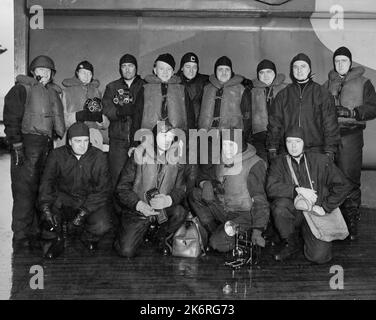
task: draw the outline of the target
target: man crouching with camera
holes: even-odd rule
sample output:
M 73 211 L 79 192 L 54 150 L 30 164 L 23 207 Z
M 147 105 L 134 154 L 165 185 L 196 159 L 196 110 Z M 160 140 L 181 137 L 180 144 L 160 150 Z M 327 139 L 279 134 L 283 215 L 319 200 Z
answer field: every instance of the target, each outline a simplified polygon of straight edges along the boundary
M 153 136 L 149 135 L 146 140 L 135 149 L 133 157 L 128 160 L 122 171 L 116 190 L 116 195 L 122 209 L 121 221 L 117 237 L 114 243 L 114 248 L 120 256 L 129 257 L 134 257 L 147 236 L 149 229 L 157 230 L 153 238 L 157 240 L 159 250 L 166 255 L 170 253 L 169 246 L 166 239 L 177 231 L 180 226 L 184 223 L 187 213 L 181 204 L 185 196 L 184 173 L 184 165 L 180 164 L 177 158 L 179 151 L 179 145 L 175 131 L 168 122 L 159 122 L 152 130 Z

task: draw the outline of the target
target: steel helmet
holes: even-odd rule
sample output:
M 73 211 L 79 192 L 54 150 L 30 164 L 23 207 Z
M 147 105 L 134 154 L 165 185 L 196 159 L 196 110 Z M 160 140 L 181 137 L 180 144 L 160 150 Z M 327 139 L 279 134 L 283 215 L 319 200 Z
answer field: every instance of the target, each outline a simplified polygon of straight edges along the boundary
M 30 68 L 29 66 L 30 71 L 34 71 L 36 67 L 42 67 L 51 69 L 55 74 L 56 72 L 55 65 L 53 60 L 49 57 L 48 56 L 40 55 L 33 59 L 31 63 L 30 64 Z

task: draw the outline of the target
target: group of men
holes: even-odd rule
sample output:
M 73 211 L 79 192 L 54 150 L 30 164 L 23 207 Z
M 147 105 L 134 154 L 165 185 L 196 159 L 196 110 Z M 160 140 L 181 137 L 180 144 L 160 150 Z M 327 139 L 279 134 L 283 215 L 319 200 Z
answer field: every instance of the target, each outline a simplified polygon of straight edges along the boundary
M 179 70 L 174 75 L 175 61 L 171 54 L 160 54 L 155 61 L 152 73 L 143 79 L 137 74 L 138 64 L 134 56 L 126 53 L 119 61 L 120 78 L 108 84 L 102 97 L 99 91 L 99 81 L 94 78 L 94 66 L 86 60 L 78 64 L 73 78 L 63 80 L 63 90 L 52 81 L 56 72 L 54 62 L 48 56 L 38 56 L 30 63 L 30 76 L 18 75 L 15 86 L 5 96 L 4 115 L 5 132 L 11 148 L 11 171 L 13 200 L 12 223 L 14 249 L 42 246 L 44 257 L 55 258 L 63 252 L 66 238 L 72 233 L 79 232 L 82 243 L 91 251 L 96 250 L 99 240 L 113 227 L 115 231 L 113 247 L 120 256 L 134 257 L 147 237 L 157 241 L 159 250 L 169 254 L 168 239 L 184 224 L 189 212 L 198 217 L 209 237 L 208 248 L 224 252 L 234 248 L 234 226 L 250 233 L 254 245 L 265 247 L 265 231 L 270 224 L 277 230 L 282 244 L 274 259 L 281 261 L 291 258 L 300 250 L 303 240 L 306 259 L 322 264 L 332 259 L 331 244 L 314 237 L 301 211 L 294 208 L 294 199 L 298 195 L 308 199 L 319 214 L 327 214 L 339 206 L 350 230 L 350 239 L 356 240 L 360 202 L 360 179 L 365 122 L 376 117 L 376 93 L 370 80 L 364 77 L 364 68 L 352 66 L 351 52 L 343 46 L 333 53 L 333 67 L 325 84 L 321 85 L 313 81 L 310 58 L 301 52 L 290 62 L 290 85 L 284 82 L 285 76 L 279 73 L 271 60 L 262 60 L 257 67 L 257 77 L 251 81 L 235 73 L 230 59 L 224 55 L 215 62 L 213 75 L 207 76 L 199 73 L 199 58 L 191 51 L 182 57 Z M 212 136 L 205 143 L 201 140 L 197 149 L 192 148 L 190 133 L 194 128 Z M 198 155 L 199 162 L 183 161 L 181 154 Z M 209 152 L 208 162 L 204 160 L 203 145 Z M 107 142 L 109 146 L 108 154 L 100 150 Z M 220 158 L 209 150 L 219 150 Z M 292 178 L 292 169 L 298 182 Z

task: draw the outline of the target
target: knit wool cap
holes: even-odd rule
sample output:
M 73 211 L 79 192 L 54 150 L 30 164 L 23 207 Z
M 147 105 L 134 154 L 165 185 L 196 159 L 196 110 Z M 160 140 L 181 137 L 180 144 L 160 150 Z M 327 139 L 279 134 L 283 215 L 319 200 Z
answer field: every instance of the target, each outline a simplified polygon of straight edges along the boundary
M 80 62 L 77 66 L 75 72 L 77 72 L 82 69 L 84 69 L 92 72 L 93 75 L 94 73 L 94 69 L 93 65 L 89 62 L 85 60 L 85 61 Z
M 76 122 L 69 127 L 67 135 L 68 139 L 72 139 L 74 137 L 89 136 L 89 129 L 87 125 L 85 123 L 81 122 Z
M 291 66 L 293 66 L 293 64 L 297 61 L 305 61 L 309 66 L 311 70 L 311 61 L 309 57 L 305 54 L 304 53 L 300 53 L 298 54 L 294 57 L 293 58 L 291 62 Z
M 159 55 L 157 59 L 155 61 L 156 64 L 158 60 L 159 61 L 164 62 L 168 64 L 173 68 L 171 69 L 175 69 L 175 65 L 176 65 L 175 61 L 172 55 L 168 53 L 164 53 L 164 54 Z
M 232 72 L 232 61 L 227 56 L 223 56 L 219 58 L 218 58 L 216 62 L 215 63 L 214 70 L 214 74 L 216 74 L 217 67 L 220 66 L 226 66 L 230 67 L 230 68 Z
M 341 46 L 343 47 L 340 47 L 334 52 L 333 57 L 333 64 L 335 69 L 335 65 L 334 63 L 335 57 L 341 55 L 345 56 L 349 58 L 351 63 L 352 63 L 352 55 L 350 51 L 347 47 Z
M 182 58 L 181 57 L 180 68 L 181 69 L 183 68 L 185 63 L 190 62 L 196 63 L 198 68 L 199 64 L 199 60 L 198 57 L 195 53 L 191 52 L 187 52 L 189 53 L 184 54 Z
M 136 69 L 138 68 L 137 60 L 136 59 L 133 55 L 129 54 L 127 54 L 123 55 L 120 59 L 119 64 L 120 68 L 122 64 L 127 63 L 131 63 L 135 65 Z
M 288 137 L 293 138 L 299 138 L 303 140 L 304 142 L 304 133 L 302 128 L 298 126 L 292 126 L 294 127 L 290 127 L 286 132 L 285 136 L 286 140 Z
M 258 64 L 257 69 L 257 76 L 258 78 L 258 73 L 262 70 L 266 69 L 270 69 L 274 71 L 275 74 L 277 74 L 276 71 L 276 67 L 275 65 L 272 61 L 265 59 Z

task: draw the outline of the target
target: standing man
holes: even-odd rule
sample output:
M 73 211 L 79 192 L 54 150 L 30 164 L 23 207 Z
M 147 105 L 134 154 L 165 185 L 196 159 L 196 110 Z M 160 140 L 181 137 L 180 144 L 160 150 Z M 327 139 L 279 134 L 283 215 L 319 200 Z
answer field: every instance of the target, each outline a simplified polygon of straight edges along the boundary
M 138 64 L 136 59 L 133 55 L 125 54 L 120 58 L 119 65 L 119 70 L 121 78 L 110 83 L 106 87 L 103 97 L 103 113 L 107 116 L 110 121 L 109 130 L 109 163 L 113 187 L 115 188 L 118 178 L 123 166 L 128 158 L 128 149 L 132 146 L 134 133 L 139 129 L 136 117 L 136 106 L 137 98 L 144 82 L 137 73 Z
M 328 157 L 320 153 L 304 152 L 305 145 L 303 127 L 292 127 L 286 131 L 286 144 L 288 155 L 280 155 L 272 162 L 269 169 L 266 189 L 268 196 L 272 201 L 271 208 L 275 224 L 283 241 L 282 248 L 274 257 L 276 261 L 283 261 L 291 258 L 300 251 L 302 242 L 298 234 L 302 234 L 304 245 L 304 254 L 308 260 L 318 263 L 326 263 L 332 259 L 332 243 L 316 239 L 308 225 L 301 210 L 294 209 L 294 198 L 299 194 L 310 201 L 314 205 L 313 210 L 321 215 L 329 213 L 336 208 L 344 201 L 350 190 L 350 186 L 343 174 Z M 292 177 L 292 173 L 289 167 L 288 158 L 290 161 L 299 185 L 296 185 Z M 310 177 L 312 182 L 313 189 L 311 189 Z
M 167 53 L 158 56 L 154 63 L 153 74 L 149 75 L 145 77 L 146 84 L 144 85 L 142 94 L 140 96 L 138 112 L 139 118 L 141 123 L 140 128 L 152 130 L 158 121 L 162 121 L 169 122 L 174 128 L 178 128 L 184 130 L 195 127 L 194 111 L 190 109 L 189 102 L 189 97 L 187 92 L 179 77 L 173 74 L 175 67 L 175 60 L 171 54 Z
M 285 153 L 284 137 L 287 129 L 293 126 L 301 127 L 303 131 L 306 151 L 320 152 L 326 154 L 330 159 L 334 159 L 340 139 L 336 112 L 334 102 L 328 91 L 311 79 L 311 61 L 308 56 L 303 53 L 300 53 L 292 59 L 290 67 L 290 76 L 293 82 L 279 92 L 271 106 L 268 125 L 267 142 L 268 155 L 270 159 L 275 158 L 278 153 Z
M 376 96 L 375 89 L 370 80 L 363 75 L 366 70 L 362 67 L 352 67 L 352 55 L 348 48 L 344 47 L 340 47 L 333 53 L 333 62 L 334 70 L 331 70 L 328 75 L 329 78 L 324 85 L 329 91 L 335 100 L 339 125 L 340 129 L 341 141 L 336 159 L 336 163 L 352 184 L 352 192 L 343 204 L 341 208 L 348 226 L 351 240 L 357 239 L 357 227 L 360 216 L 361 194 L 360 186 L 361 182 L 362 153 L 363 145 L 363 131 L 366 126 L 366 121 L 376 118 Z
M 13 245 L 14 249 L 37 245 L 36 239 L 38 235 L 38 222 L 36 210 L 36 203 L 40 178 L 43 169 L 48 155 L 53 146 L 53 139 L 56 135 L 62 138 L 65 132 L 64 116 L 63 107 L 60 99 L 61 89 L 53 81 L 53 77 L 56 72 L 54 62 L 50 57 L 42 55 L 35 58 L 31 63 L 29 69 L 32 76 L 18 75 L 16 79 L 16 83 L 6 95 L 4 103 L 4 112 L 3 116 L 6 136 L 11 148 L 11 172 L 13 203 L 12 217 Z
M 284 74 L 277 74 L 276 67 L 272 61 L 264 59 L 257 65 L 257 78 L 252 80 L 253 85 L 252 94 L 252 130 L 253 132 L 252 137 L 253 145 L 256 149 L 258 154 L 263 160 L 267 161 L 267 153 L 266 144 L 267 128 L 270 108 L 278 92 L 286 87 Z
M 209 84 L 205 86 L 203 96 L 201 109 L 197 128 L 210 130 L 211 128 L 226 129 L 235 128 L 244 130 L 246 140 L 250 142 L 252 129 L 251 94 L 249 89 L 245 88 L 242 82 L 244 78 L 234 73 L 232 66 L 232 62 L 228 57 L 224 56 L 215 61 L 214 72 L 209 78 Z
M 43 238 L 52 241 L 45 255 L 48 259 L 56 258 L 64 251 L 64 238 L 71 230 L 71 226 L 81 229 L 81 241 L 90 252 L 96 250 L 99 239 L 110 229 L 111 225 L 109 206 L 111 191 L 111 183 L 107 157 L 102 151 L 95 147 L 91 146 L 89 136 L 89 129 L 86 124 L 79 122 L 73 124 L 67 131 L 67 144 L 52 151 L 48 159 L 41 181 L 39 196 L 39 203 L 42 214 L 42 221 L 45 228 L 43 232 Z

